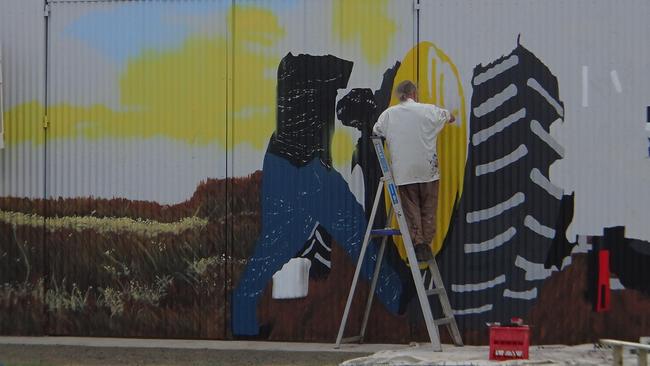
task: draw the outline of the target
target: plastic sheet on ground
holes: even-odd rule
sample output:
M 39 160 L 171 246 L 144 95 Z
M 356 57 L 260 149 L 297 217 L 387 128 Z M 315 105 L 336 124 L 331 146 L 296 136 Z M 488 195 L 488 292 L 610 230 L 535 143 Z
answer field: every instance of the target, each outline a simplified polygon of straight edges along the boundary
M 611 365 L 613 361 L 611 349 L 599 345 L 589 344 L 574 346 L 553 345 L 545 346 L 531 346 L 529 350 L 530 354 L 530 360 L 488 361 L 489 347 L 485 346 L 474 346 L 456 347 L 449 345 L 443 346 L 443 352 L 432 352 L 429 344 L 421 344 L 410 348 L 391 351 L 392 350 L 381 351 L 371 355 L 346 361 L 340 365 L 347 366 L 388 365 L 452 365 L 456 366 L 465 365 L 469 366 L 488 365 L 578 365 L 582 366 L 601 365 Z M 637 365 L 637 356 L 626 351 L 624 359 L 626 365 Z

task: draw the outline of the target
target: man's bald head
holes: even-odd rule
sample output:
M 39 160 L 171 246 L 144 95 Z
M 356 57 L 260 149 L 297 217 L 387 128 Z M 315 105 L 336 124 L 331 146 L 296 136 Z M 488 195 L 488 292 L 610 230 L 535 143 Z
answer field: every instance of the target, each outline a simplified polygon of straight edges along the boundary
M 417 98 L 417 87 L 412 81 L 408 80 L 403 80 L 405 81 L 400 82 L 395 89 L 395 93 L 399 100 L 403 102 L 410 98 L 416 100 Z

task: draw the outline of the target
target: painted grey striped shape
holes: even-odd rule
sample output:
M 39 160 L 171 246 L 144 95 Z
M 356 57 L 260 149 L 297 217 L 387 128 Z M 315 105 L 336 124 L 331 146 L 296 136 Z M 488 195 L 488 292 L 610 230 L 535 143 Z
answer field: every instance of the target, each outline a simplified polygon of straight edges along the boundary
M 523 300 L 532 300 L 536 298 L 537 298 L 537 288 L 532 288 L 532 289 L 524 291 L 514 291 L 509 289 L 505 289 L 503 293 L 503 297 L 505 297 Z
M 497 216 L 508 210 L 517 206 L 525 202 L 525 194 L 521 192 L 518 192 L 509 199 L 494 206 L 476 211 L 468 212 L 466 215 L 466 219 L 467 223 L 472 223 L 480 221 L 489 219 Z
M 319 225 L 320 225 L 319 221 L 316 221 L 308 237 L 309 238 L 313 236 L 314 236 L 314 234 L 318 231 L 316 231 Z
M 304 256 L 305 256 L 313 250 L 315 244 L 317 243 L 324 248 L 329 252 L 331 252 L 331 248 L 326 245 L 324 240 L 321 235 L 317 230 L 320 224 L 317 220 L 308 238 L 312 238 L 315 234 L 317 240 L 311 240 L 311 244 L 299 255 Z
M 465 253 L 476 253 L 488 251 L 499 247 L 504 244 L 510 240 L 516 235 L 517 231 L 514 227 L 511 227 L 505 231 L 506 232 L 501 233 L 490 239 L 479 243 L 469 243 L 464 245 L 464 249 Z
M 561 199 L 564 192 L 563 189 L 556 186 L 552 183 L 543 175 L 539 169 L 535 168 L 531 170 L 530 177 L 531 181 L 543 189 L 548 193 L 554 197 L 559 200 Z
M 531 215 L 527 215 L 524 220 L 524 225 L 534 232 L 549 239 L 554 239 L 556 234 L 555 229 L 542 224 Z
M 555 109 L 559 116 L 564 116 L 563 108 L 558 101 L 549 94 L 541 85 L 537 80 L 533 78 L 529 78 L 527 81 L 527 85 L 537 92 L 539 94 Z
M 487 312 L 492 310 L 493 309 L 493 305 L 491 304 L 487 304 L 480 307 L 474 308 L 458 309 L 454 309 L 453 311 L 454 315 L 458 316 L 467 315 L 478 314 Z
M 332 249 L 329 247 L 327 245 L 321 235 L 317 230 L 315 233 L 318 240 L 322 246 L 323 247 L 329 252 L 331 252 Z
M 531 131 L 554 150 L 559 155 L 563 158 L 565 152 L 563 147 L 545 130 L 538 121 L 532 120 L 530 125 Z
M 301 256 L 305 256 L 306 255 L 313 249 L 315 243 L 316 242 L 312 240 L 310 246 L 305 249 L 301 254 Z
M 451 287 L 452 291 L 460 293 L 467 292 L 471 292 L 480 291 L 492 288 L 498 285 L 502 284 L 506 282 L 506 275 L 500 275 L 495 278 L 491 280 L 483 282 L 470 284 L 452 284 Z
M 491 126 L 484 129 L 475 133 L 472 137 L 473 146 L 477 146 L 481 143 L 487 140 L 491 137 L 500 132 L 514 123 L 526 117 L 526 110 L 527 109 L 523 108 L 500 120 Z
M 328 260 L 322 257 L 319 253 L 315 253 L 314 258 L 327 267 L 331 269 L 331 261 Z
M 515 66 L 519 64 L 519 59 L 517 55 L 512 55 L 500 63 L 487 70 L 482 73 L 475 76 L 473 80 L 473 85 L 477 86 L 485 82 L 490 80 L 504 72 Z
M 500 92 L 493 96 L 489 98 L 478 106 L 474 108 L 473 112 L 476 117 L 481 117 L 493 111 L 504 103 L 508 100 L 517 95 L 517 88 L 514 84 L 510 84 L 510 85 Z
M 525 280 L 530 281 L 542 280 L 551 276 L 553 269 L 546 269 L 543 263 L 537 263 L 529 261 L 524 258 L 518 255 L 515 261 L 515 266 L 525 271 Z
M 525 145 L 521 144 L 517 149 L 507 155 L 500 158 L 491 162 L 475 166 L 475 174 L 477 177 L 479 176 L 497 171 L 519 160 L 524 157 L 528 154 L 528 150 Z

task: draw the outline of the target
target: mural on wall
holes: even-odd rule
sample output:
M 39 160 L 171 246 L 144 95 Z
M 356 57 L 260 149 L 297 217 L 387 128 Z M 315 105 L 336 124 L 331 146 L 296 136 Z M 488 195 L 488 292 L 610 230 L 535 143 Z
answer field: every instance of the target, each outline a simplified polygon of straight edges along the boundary
M 333 56 L 288 55 L 281 62 L 278 68 L 278 118 L 276 130 L 271 138 L 264 162 L 262 192 L 262 231 L 254 252 L 234 292 L 232 305 L 233 333 L 237 335 L 258 335 L 259 325 L 256 318 L 258 299 L 272 275 L 297 254 L 317 221 L 354 260 L 358 258 L 366 225 L 366 215 L 361 205 L 357 203 L 346 182 L 332 166 L 330 153 L 331 137 L 333 133 L 336 96 L 337 89 L 346 88 L 353 63 Z M 383 266 L 378 284 L 377 296 L 387 307 L 396 313 L 402 288 L 400 278 L 387 266 Z M 377 254 L 377 247 L 369 247 L 362 273 L 368 280 L 372 275 Z M 294 182 L 287 186 L 286 181 Z
M 488 321 L 506 321 L 513 316 L 526 317 L 528 310 L 539 294 L 538 286 L 551 272 L 550 266 L 544 266 L 556 239 L 565 247 L 567 219 L 560 220 L 561 205 L 572 206 L 571 197 L 565 198 L 563 190 L 549 181 L 549 166 L 564 155 L 563 147 L 549 134 L 550 124 L 564 117 L 564 106 L 561 100 L 557 79 L 543 62 L 519 43 L 510 54 L 487 65 L 476 66 L 472 79 L 473 87 L 468 159 L 465 177 L 465 189 L 441 255 L 441 269 L 449 286 L 452 303 L 464 305 L 454 310 L 462 323 L 470 322 L 474 328 Z M 558 263 L 553 259 L 550 264 L 557 267 Z M 460 266 L 466 270 L 458 271 L 454 266 Z
M 318 1 L 287 0 L 256 6 L 251 2 L 207 1 L 54 3 L 52 7 L 49 103 L 16 91 L 14 71 L 24 66 L 10 41 L 5 50 L 5 146 L 0 155 L 0 333 L 233 339 L 241 336 L 275 340 L 334 341 L 380 175 L 369 135 L 377 116 L 396 101 L 391 92 L 395 84 L 407 79 L 418 81 L 421 101 L 449 108 L 460 121 L 444 129 L 437 144 L 442 174 L 434 248 L 466 343 L 486 342 L 485 322 L 522 317 L 533 326 L 533 340 L 540 343 L 584 342 L 600 335 L 631 339 L 648 330 L 650 240 L 639 223 L 645 195 L 611 206 L 620 191 L 643 192 L 645 175 L 632 164 L 626 176 L 613 164 L 608 183 L 599 174 L 582 178 L 571 170 L 591 167 L 610 150 L 627 163 L 631 155 L 646 159 L 646 136 L 639 133 L 638 117 L 632 128 L 639 139 L 616 140 L 603 132 L 595 145 L 575 136 L 607 128 L 586 109 L 608 104 L 625 117 L 630 103 L 637 107 L 643 97 L 625 94 L 628 104 L 611 97 L 638 86 L 629 80 L 631 67 L 618 66 L 617 87 L 582 104 L 571 75 L 580 69 L 566 53 L 570 42 L 540 42 L 537 30 L 518 25 L 508 26 L 489 48 L 456 45 L 480 32 L 481 23 L 453 36 L 429 31 L 419 34 L 424 41 L 414 46 L 409 0 Z M 367 337 L 370 342 L 403 342 L 426 339 L 399 237 L 387 249 Z M 310 263 L 306 295 L 274 298 L 275 274 L 293 259 Z M 363 279 L 352 309 L 350 328 L 357 326 L 369 285 Z M 615 213 L 585 212 L 604 189 L 615 198 L 602 197 Z M 322 15 L 306 30 L 291 20 L 311 13 Z M 361 277 L 369 278 L 377 252 L 371 245 Z M 135 18 L 151 33 L 129 29 Z M 50 124 L 45 134 L 40 124 L 47 108 Z M 43 66 L 30 57 L 29 76 Z M 377 227 L 385 224 L 385 210 L 380 209 Z M 586 85 L 599 81 L 593 68 Z M 463 2 L 445 4 L 450 14 Z M 44 156 L 47 141 L 47 163 L 30 158 Z M 317 35 L 324 29 L 332 31 L 330 38 Z M 622 117 L 616 131 L 627 131 Z M 575 183 L 581 179 L 601 190 Z M 35 17 L 42 20 L 40 0 Z M 429 18 L 425 5 L 419 17 Z

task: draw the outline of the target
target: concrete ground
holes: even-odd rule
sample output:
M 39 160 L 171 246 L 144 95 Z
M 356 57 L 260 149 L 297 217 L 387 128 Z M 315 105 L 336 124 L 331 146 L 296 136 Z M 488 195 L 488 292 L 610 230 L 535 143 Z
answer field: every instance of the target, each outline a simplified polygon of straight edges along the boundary
M 0 337 L 0 365 L 6 366 L 13 365 L 35 366 L 84 365 L 100 366 L 113 365 L 154 365 L 158 366 L 195 365 L 362 365 L 483 365 L 497 364 L 488 361 L 488 347 L 475 346 L 457 347 L 445 345 L 442 353 L 430 352 L 430 345 L 393 345 L 387 344 L 345 345 L 340 349 L 334 349 L 332 344 L 241 341 L 164 340 L 156 339 L 88 338 L 67 337 Z M 612 365 L 611 351 L 592 344 L 576 346 L 530 346 L 530 361 L 506 362 L 500 364 L 588 365 Z M 636 365 L 636 356 L 628 354 L 625 365 Z
M 339 350 L 334 349 L 332 344 L 273 342 L 180 340 L 103 338 L 60 337 L 0 337 L 0 365 L 42 366 L 85 365 L 99 366 L 118 365 L 154 365 L 158 366 L 211 365 L 338 365 L 343 361 L 369 355 L 380 350 L 406 348 L 406 345 L 346 345 Z

